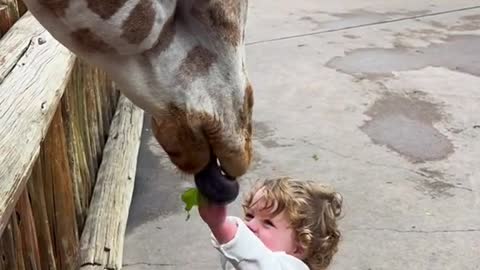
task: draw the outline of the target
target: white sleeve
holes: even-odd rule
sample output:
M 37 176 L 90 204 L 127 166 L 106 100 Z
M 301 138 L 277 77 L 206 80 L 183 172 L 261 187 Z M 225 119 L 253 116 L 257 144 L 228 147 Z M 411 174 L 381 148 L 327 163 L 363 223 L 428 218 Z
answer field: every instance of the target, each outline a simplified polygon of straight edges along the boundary
M 228 261 L 238 270 L 261 270 L 265 269 L 272 270 L 309 270 L 309 268 L 300 260 L 283 252 L 273 252 L 266 247 L 260 240 L 259 238 L 254 235 L 242 220 L 236 217 L 228 217 L 228 221 L 237 224 L 237 232 L 233 239 L 227 243 L 220 245 L 212 234 L 211 236 L 213 245 L 221 254 Z

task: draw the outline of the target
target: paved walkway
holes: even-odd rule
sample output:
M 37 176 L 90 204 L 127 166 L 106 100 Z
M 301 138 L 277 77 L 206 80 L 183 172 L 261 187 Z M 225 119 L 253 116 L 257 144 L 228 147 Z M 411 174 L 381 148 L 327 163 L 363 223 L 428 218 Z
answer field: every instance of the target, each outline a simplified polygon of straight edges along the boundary
M 249 72 L 255 89 L 255 162 L 242 182 L 243 191 L 257 178 L 282 175 L 314 179 L 335 185 L 345 198 L 345 217 L 341 222 L 344 238 L 331 269 L 389 270 L 420 269 L 451 269 L 480 270 L 480 2 L 471 0 L 395 0 L 279 1 L 251 0 L 247 52 Z M 207 229 L 196 214 L 186 223 L 179 195 L 192 181 L 176 173 L 152 137 L 147 124 L 144 132 L 134 197 L 125 246 L 125 269 L 148 270 L 154 269 L 199 270 L 218 269 L 216 251 L 210 246 Z M 238 201 L 232 207 L 233 213 L 240 214 Z

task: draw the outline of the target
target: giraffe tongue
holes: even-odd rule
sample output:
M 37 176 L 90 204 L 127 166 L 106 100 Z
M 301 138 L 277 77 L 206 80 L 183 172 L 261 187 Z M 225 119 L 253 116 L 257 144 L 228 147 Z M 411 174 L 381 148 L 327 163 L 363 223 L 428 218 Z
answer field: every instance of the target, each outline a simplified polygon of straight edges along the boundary
M 208 165 L 201 171 L 194 176 L 197 188 L 202 195 L 208 200 L 213 203 L 223 205 L 231 203 L 235 200 L 239 193 L 239 184 L 234 178 L 227 175 L 223 172 L 220 166 L 217 162 L 217 158 L 212 155 L 212 158 Z

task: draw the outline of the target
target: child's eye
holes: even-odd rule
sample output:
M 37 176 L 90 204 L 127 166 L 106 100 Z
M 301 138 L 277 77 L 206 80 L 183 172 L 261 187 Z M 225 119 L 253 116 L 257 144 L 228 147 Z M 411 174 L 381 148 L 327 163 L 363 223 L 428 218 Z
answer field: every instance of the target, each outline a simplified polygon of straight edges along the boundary
M 268 219 L 264 221 L 266 225 L 270 226 L 275 228 L 276 227 L 272 221 Z
M 254 215 L 250 213 L 246 213 L 245 216 L 246 219 L 249 220 L 253 219 L 254 217 Z

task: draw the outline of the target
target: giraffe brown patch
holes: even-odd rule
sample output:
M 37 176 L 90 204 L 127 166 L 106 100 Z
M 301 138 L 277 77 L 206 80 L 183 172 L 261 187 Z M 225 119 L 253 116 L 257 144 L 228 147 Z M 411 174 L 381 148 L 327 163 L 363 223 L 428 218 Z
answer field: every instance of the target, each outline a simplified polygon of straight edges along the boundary
M 248 137 L 252 135 L 252 126 L 251 119 L 252 111 L 254 104 L 253 88 L 252 87 L 250 83 L 246 86 L 245 93 L 244 109 L 243 113 L 245 118 L 244 121 L 244 126 L 246 126 L 247 133 Z
M 60 17 L 65 15 L 65 11 L 68 7 L 70 1 L 68 0 L 39 0 L 39 3 L 46 8 L 50 10 L 58 16 L 60 16 Z
M 112 16 L 124 5 L 127 0 L 87 0 L 87 5 L 90 10 L 97 14 L 103 19 L 108 19 Z
M 213 53 L 207 49 L 201 46 L 197 46 L 190 50 L 179 68 L 179 74 L 182 78 L 188 80 L 200 76 L 206 75 L 215 61 L 217 56 Z
M 137 5 L 124 23 L 122 27 L 123 32 L 122 37 L 126 39 L 129 43 L 134 44 L 138 44 L 142 42 L 149 34 L 153 27 L 155 19 L 155 11 L 153 5 L 152 0 L 141 0 Z
M 246 88 L 245 92 L 245 96 L 247 107 L 250 109 L 252 109 L 254 105 L 253 88 L 251 84 L 249 83 Z
M 240 126 L 243 132 L 245 141 L 244 149 L 246 164 L 250 164 L 252 157 L 252 148 L 253 150 L 252 139 L 253 130 L 252 123 L 252 112 L 254 104 L 254 98 L 252 84 L 248 83 L 245 89 L 243 110 L 240 111 L 240 122 L 241 120 Z
M 144 52 L 147 54 L 152 54 L 159 55 L 163 52 L 169 47 L 173 40 L 175 35 L 175 17 L 173 14 L 165 23 L 159 36 L 157 40 L 151 49 L 150 49 Z
M 80 45 L 84 50 L 92 52 L 103 52 L 101 53 L 113 52 L 115 49 L 108 44 L 104 41 L 97 35 L 94 33 L 89 29 L 81 29 L 71 33 L 72 37 L 76 43 L 80 44 Z
M 207 4 L 201 4 L 203 3 L 195 4 L 192 8 L 192 15 L 199 20 L 202 24 L 207 25 L 213 29 L 218 34 L 219 34 L 224 41 L 228 42 L 234 46 L 236 46 L 240 43 L 242 35 L 241 25 L 242 21 L 240 17 L 242 1 L 234 0 L 212 0 Z

